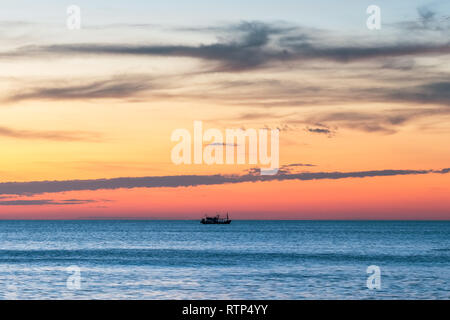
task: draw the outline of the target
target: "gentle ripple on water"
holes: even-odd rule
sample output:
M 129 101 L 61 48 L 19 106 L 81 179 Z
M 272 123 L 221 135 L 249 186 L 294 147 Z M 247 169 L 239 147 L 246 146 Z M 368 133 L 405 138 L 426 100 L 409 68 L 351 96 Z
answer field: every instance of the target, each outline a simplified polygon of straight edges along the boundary
M 196 221 L 0 221 L 0 298 L 39 299 L 342 299 L 450 299 L 450 222 L 350 221 L 234 221 L 228 226 L 201 225 Z M 366 268 L 370 265 L 380 266 L 382 274 L 382 290 L 369 290 L 366 286 Z M 73 264 L 81 268 L 81 290 L 69 290 L 65 284 L 71 273 L 65 269 Z

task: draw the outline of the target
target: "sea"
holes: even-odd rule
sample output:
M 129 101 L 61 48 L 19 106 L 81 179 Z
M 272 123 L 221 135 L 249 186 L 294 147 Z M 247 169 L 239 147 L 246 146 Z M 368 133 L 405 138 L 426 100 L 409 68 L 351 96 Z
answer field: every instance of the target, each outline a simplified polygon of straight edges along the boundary
M 174 221 L 148 220 L 142 221 L 106 220 L 100 221 L 0 221 L 0 299 L 401 299 L 450 299 L 450 221 L 253 221 L 235 220 L 229 225 L 202 225 L 198 221 L 180 220 Z

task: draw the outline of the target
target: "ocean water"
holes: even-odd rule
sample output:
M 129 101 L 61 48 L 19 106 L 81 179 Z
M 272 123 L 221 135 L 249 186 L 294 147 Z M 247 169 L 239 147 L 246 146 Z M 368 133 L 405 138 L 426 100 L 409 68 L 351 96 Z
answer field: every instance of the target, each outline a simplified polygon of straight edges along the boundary
M 0 221 L 0 299 L 450 299 L 450 222 L 386 221 L 236 221 L 228 225 L 202 225 L 197 221 Z M 366 284 L 368 277 L 367 268 L 370 264 L 380 267 L 381 289 L 369 289 Z

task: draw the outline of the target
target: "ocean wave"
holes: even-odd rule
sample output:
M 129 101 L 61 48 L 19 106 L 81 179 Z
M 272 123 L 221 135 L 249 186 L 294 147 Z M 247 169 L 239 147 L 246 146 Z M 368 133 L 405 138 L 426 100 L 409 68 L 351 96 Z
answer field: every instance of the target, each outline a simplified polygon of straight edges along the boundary
M 386 263 L 450 263 L 450 255 L 446 254 L 388 254 L 350 253 L 346 252 L 338 253 L 330 253 L 326 252 L 320 253 L 268 252 L 254 252 L 222 250 L 195 250 L 173 249 L 85 249 L 83 250 L 0 250 L 0 263 L 25 263 L 29 262 L 40 263 L 79 263 L 131 265 L 160 265 L 181 266 L 204 265 L 208 266 L 215 265 L 240 265 L 248 263 L 258 264 L 297 263 L 313 262 L 324 263 L 362 263 L 367 264 Z

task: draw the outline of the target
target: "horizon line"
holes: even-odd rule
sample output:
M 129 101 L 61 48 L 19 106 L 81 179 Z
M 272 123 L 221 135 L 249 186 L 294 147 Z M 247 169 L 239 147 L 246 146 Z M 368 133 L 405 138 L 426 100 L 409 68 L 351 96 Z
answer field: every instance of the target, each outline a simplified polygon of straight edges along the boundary
M 30 219 L 24 218 L 6 219 L 0 218 L 0 221 L 68 221 L 199 221 L 199 219 L 192 219 L 188 218 L 184 219 L 180 218 L 171 219 L 167 218 L 146 218 L 138 217 L 140 218 L 126 217 L 121 218 L 119 217 L 112 217 L 100 218 L 102 217 L 88 218 L 85 217 L 81 218 L 50 218 Z M 303 221 L 344 222 L 349 222 L 353 221 L 360 222 L 380 222 L 385 221 L 389 222 L 392 221 L 403 222 L 401 221 L 410 222 L 415 222 L 413 221 L 422 222 L 433 222 L 437 221 L 446 222 L 450 222 L 450 219 L 395 219 L 397 218 L 389 219 L 360 219 L 356 218 L 350 219 L 322 219 L 317 219 L 230 219 L 233 221 Z

